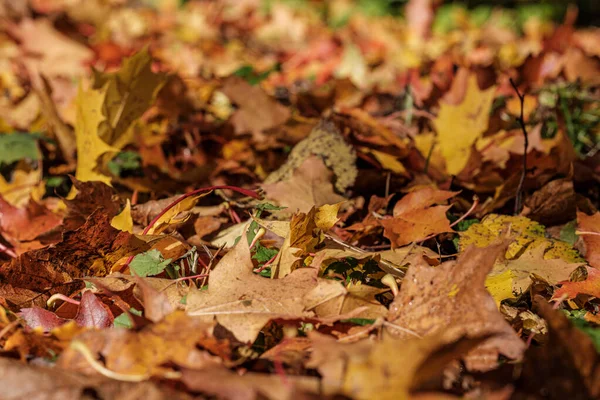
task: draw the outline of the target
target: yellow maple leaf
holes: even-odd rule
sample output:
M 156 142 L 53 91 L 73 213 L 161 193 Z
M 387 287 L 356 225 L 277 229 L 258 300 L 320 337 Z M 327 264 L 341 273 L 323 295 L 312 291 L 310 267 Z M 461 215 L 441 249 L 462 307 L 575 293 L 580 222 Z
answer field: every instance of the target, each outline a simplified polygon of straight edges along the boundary
M 99 90 L 92 89 L 84 91 L 80 85 L 76 101 L 76 109 L 77 115 L 75 127 L 76 140 L 78 159 L 77 157 L 76 178 L 80 181 L 100 181 L 110 185 L 111 178 L 97 171 L 98 159 L 106 153 L 117 153 L 118 149 L 109 145 L 100 138 L 98 134 L 99 125 L 106 119 L 102 111 L 106 95 L 106 87 Z
M 466 165 L 470 156 L 472 146 L 488 127 L 489 114 L 494 96 L 495 86 L 485 90 L 479 89 L 475 75 L 470 75 L 468 82 L 465 97 L 462 103 L 455 105 L 442 102 L 437 118 L 433 122 L 438 135 L 438 141 L 441 152 L 446 162 L 446 166 L 448 174 L 457 175 Z

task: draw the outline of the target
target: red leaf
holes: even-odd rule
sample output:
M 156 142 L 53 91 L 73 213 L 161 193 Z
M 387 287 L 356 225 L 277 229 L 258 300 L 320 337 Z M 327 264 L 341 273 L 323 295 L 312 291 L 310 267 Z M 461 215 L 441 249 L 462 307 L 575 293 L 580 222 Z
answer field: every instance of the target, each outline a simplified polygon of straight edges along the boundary
M 79 326 L 85 327 L 104 328 L 113 326 L 114 317 L 108 306 L 101 302 L 91 291 L 85 291 L 82 296 L 82 298 L 77 315 L 74 319 Z
M 26 308 L 22 309 L 18 315 L 26 321 L 28 326 L 35 329 L 41 327 L 46 332 L 60 326 L 68 321 L 68 320 L 59 317 L 54 313 L 39 307 L 34 307 L 32 308 Z
M 553 299 L 557 299 L 566 295 L 568 299 L 574 298 L 579 294 L 584 294 L 600 298 L 600 270 L 593 268 L 587 268 L 588 276 L 586 280 L 578 282 L 566 282 L 562 283 L 562 287 L 555 291 Z

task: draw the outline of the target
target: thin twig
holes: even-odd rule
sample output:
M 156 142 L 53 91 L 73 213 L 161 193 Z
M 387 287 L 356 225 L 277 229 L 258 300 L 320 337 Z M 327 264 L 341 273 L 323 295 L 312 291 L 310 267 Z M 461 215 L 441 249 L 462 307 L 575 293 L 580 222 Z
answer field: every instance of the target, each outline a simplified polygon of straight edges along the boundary
M 580 236 L 585 235 L 587 235 L 600 236 L 600 232 L 588 231 L 575 231 L 576 234 Z
M 1 243 L 0 244 L 0 253 L 4 253 L 13 258 L 17 258 L 17 254 L 11 249 Z
M 520 101 L 520 114 L 517 120 L 521 127 L 524 138 L 524 147 L 523 158 L 522 171 L 518 186 L 516 195 L 515 204 L 514 214 L 517 215 L 521 212 L 522 206 L 523 188 L 526 176 L 527 168 L 528 135 L 525 124 L 524 117 L 524 95 L 520 93 L 520 92 L 514 81 L 510 78 L 510 82 L 518 97 Z

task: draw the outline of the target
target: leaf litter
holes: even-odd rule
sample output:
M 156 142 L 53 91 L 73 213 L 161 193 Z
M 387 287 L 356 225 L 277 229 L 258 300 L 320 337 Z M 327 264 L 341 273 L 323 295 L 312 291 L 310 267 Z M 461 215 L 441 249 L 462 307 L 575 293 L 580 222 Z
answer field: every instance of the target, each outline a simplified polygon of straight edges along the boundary
M 51 0 L 0 4 L 0 89 L 0 367 L 4 398 L 227 398 L 231 399 L 352 398 L 595 398 L 599 396 L 600 300 L 599 145 L 600 126 L 598 30 L 574 24 L 590 11 L 561 5 L 501 8 L 412 0 L 400 3 L 335 0 L 330 2 L 125 1 L 77 3 Z

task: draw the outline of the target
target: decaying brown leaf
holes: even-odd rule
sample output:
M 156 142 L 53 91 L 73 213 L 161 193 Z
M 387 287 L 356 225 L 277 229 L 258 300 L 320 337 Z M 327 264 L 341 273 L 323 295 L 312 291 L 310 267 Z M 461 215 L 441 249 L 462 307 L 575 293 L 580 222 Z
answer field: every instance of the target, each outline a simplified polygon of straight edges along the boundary
M 474 370 L 490 370 L 497 366 L 499 353 L 511 359 L 519 359 L 526 347 L 498 310 L 493 299 L 486 290 L 484 284 L 487 275 L 491 270 L 496 259 L 502 256 L 506 250 L 508 243 L 500 242 L 483 249 L 470 247 L 461 254 L 457 261 L 446 262 L 436 267 L 414 266 L 408 271 L 398 295 L 391 305 L 387 320 L 394 324 L 388 327 L 387 331 L 394 336 L 407 337 L 411 335 L 432 335 L 441 331 L 452 331 L 472 337 L 487 335 L 492 336 L 469 353 L 465 359 L 468 368 Z

